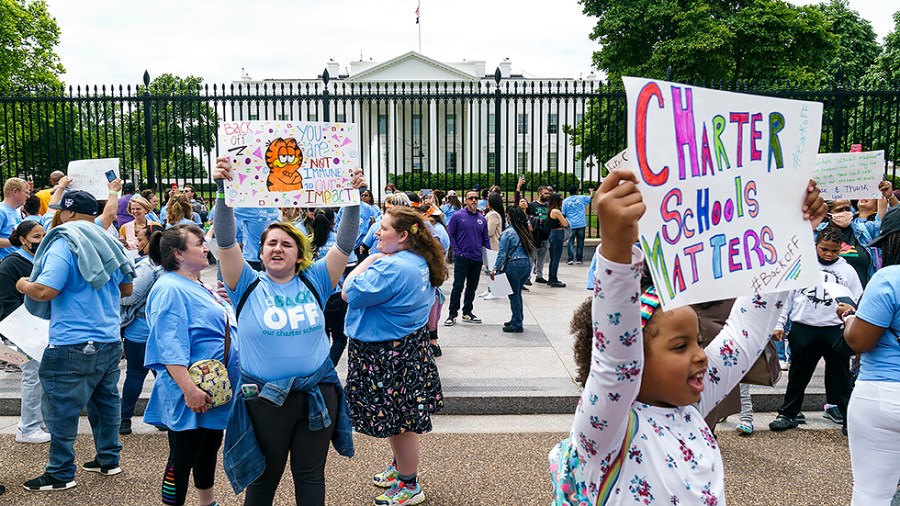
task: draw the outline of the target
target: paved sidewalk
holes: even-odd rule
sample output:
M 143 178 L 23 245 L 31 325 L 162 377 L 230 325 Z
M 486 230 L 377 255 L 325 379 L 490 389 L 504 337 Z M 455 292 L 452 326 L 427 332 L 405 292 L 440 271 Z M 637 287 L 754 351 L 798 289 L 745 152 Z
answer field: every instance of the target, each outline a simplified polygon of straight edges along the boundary
M 501 332 L 502 324 L 510 318 L 509 299 L 484 300 L 476 297 L 474 313 L 484 320 L 482 324 L 465 323 L 460 319 L 454 327 L 439 326 L 440 342 L 444 352 L 438 363 L 446 400 L 445 414 L 511 414 L 572 413 L 580 392 L 573 380 L 576 370 L 572 352 L 572 338 L 569 328 L 572 312 L 590 293 L 584 288 L 589 261 L 582 265 L 560 265 L 559 276 L 568 286 L 564 288 L 550 288 L 546 285 L 536 283 L 524 294 L 525 332 L 521 334 L 509 334 Z M 13 416 L 19 413 L 20 373 L 0 373 L 0 416 Z M 774 388 L 753 386 L 751 390 L 756 411 L 774 411 L 780 405 L 787 380 L 785 373 L 780 384 Z M 804 408 L 807 413 L 821 412 L 824 401 L 823 364 L 821 364 L 807 391 Z M 148 376 L 138 410 L 141 415 L 152 386 L 152 377 Z M 448 299 L 443 311 L 442 320 L 446 318 L 453 275 L 443 287 Z M 215 283 L 215 269 L 211 266 L 203 275 L 205 280 Z M 487 277 L 483 275 L 478 294 L 485 289 Z M 338 368 L 341 376 L 345 377 L 345 366 L 343 362 Z

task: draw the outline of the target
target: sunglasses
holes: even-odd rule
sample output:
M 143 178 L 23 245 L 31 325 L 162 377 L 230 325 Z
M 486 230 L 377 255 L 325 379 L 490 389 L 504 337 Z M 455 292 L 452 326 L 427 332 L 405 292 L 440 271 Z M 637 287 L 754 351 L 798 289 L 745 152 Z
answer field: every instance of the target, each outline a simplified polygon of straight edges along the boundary
M 465 198 L 467 199 L 465 200 L 476 200 L 479 198 L 476 196 L 470 196 Z

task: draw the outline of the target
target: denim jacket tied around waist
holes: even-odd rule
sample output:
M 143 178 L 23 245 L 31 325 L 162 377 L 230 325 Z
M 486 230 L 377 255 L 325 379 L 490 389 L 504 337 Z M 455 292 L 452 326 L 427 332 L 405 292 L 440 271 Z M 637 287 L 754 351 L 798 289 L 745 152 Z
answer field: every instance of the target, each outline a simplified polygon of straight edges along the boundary
M 338 395 L 338 418 L 336 427 L 332 437 L 332 445 L 340 455 L 350 457 L 354 455 L 352 428 L 349 417 L 349 410 L 339 378 L 330 359 L 326 358 L 318 370 L 308 377 L 294 377 L 268 382 L 261 381 L 242 371 L 242 384 L 253 383 L 259 387 L 259 398 L 280 407 L 290 392 L 299 391 L 307 393 L 309 400 L 309 427 L 312 432 L 331 426 L 332 422 L 327 410 L 319 385 L 323 383 L 335 385 Z M 223 456 L 223 466 L 235 493 L 239 493 L 261 476 L 265 469 L 265 459 L 258 445 L 253 427 L 242 395 L 237 395 L 234 401 L 226 429 Z

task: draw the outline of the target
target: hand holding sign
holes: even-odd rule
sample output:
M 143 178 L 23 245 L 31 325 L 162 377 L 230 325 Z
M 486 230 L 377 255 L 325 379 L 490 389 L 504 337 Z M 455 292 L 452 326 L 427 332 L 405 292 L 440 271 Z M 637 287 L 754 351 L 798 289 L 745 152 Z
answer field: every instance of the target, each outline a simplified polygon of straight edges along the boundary
M 634 173 L 627 171 L 613 171 L 602 183 L 598 192 L 597 205 L 597 212 L 601 227 L 601 254 L 607 259 L 614 262 L 626 264 L 631 262 L 631 248 L 638 238 L 638 222 L 646 210 L 641 194 L 637 187 L 637 178 Z

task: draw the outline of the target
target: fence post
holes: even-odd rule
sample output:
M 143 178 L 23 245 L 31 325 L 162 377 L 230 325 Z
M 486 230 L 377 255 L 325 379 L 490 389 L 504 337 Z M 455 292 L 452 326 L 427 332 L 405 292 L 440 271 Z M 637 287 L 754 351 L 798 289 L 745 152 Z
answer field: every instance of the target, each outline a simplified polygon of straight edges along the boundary
M 149 72 L 145 69 L 143 80 L 145 87 L 142 100 L 143 107 L 145 139 L 147 178 L 148 187 L 158 190 L 155 179 L 154 152 L 152 129 L 151 104 L 149 88 L 150 80 Z
M 832 153 L 838 153 L 842 151 L 842 141 L 844 136 L 843 127 L 843 105 L 844 100 L 843 73 L 843 68 L 841 64 L 837 70 L 835 84 L 835 97 L 834 114 L 832 122 L 832 134 L 833 136 L 831 150 Z
M 501 177 L 500 173 L 501 169 L 501 151 L 500 147 L 501 139 L 500 121 L 501 115 L 501 89 L 500 85 L 502 76 L 500 69 L 497 66 L 494 76 L 495 81 L 497 86 L 495 92 L 494 115 L 494 125 L 495 129 L 494 136 L 494 184 L 499 186 L 501 182 Z
M 666 80 L 671 82 L 674 74 L 673 66 L 669 65 L 666 70 Z
M 329 73 L 327 68 L 323 71 L 322 78 L 324 83 L 323 100 L 322 98 L 323 108 L 323 114 L 325 122 L 330 122 L 330 109 L 329 96 L 328 85 L 330 78 Z

